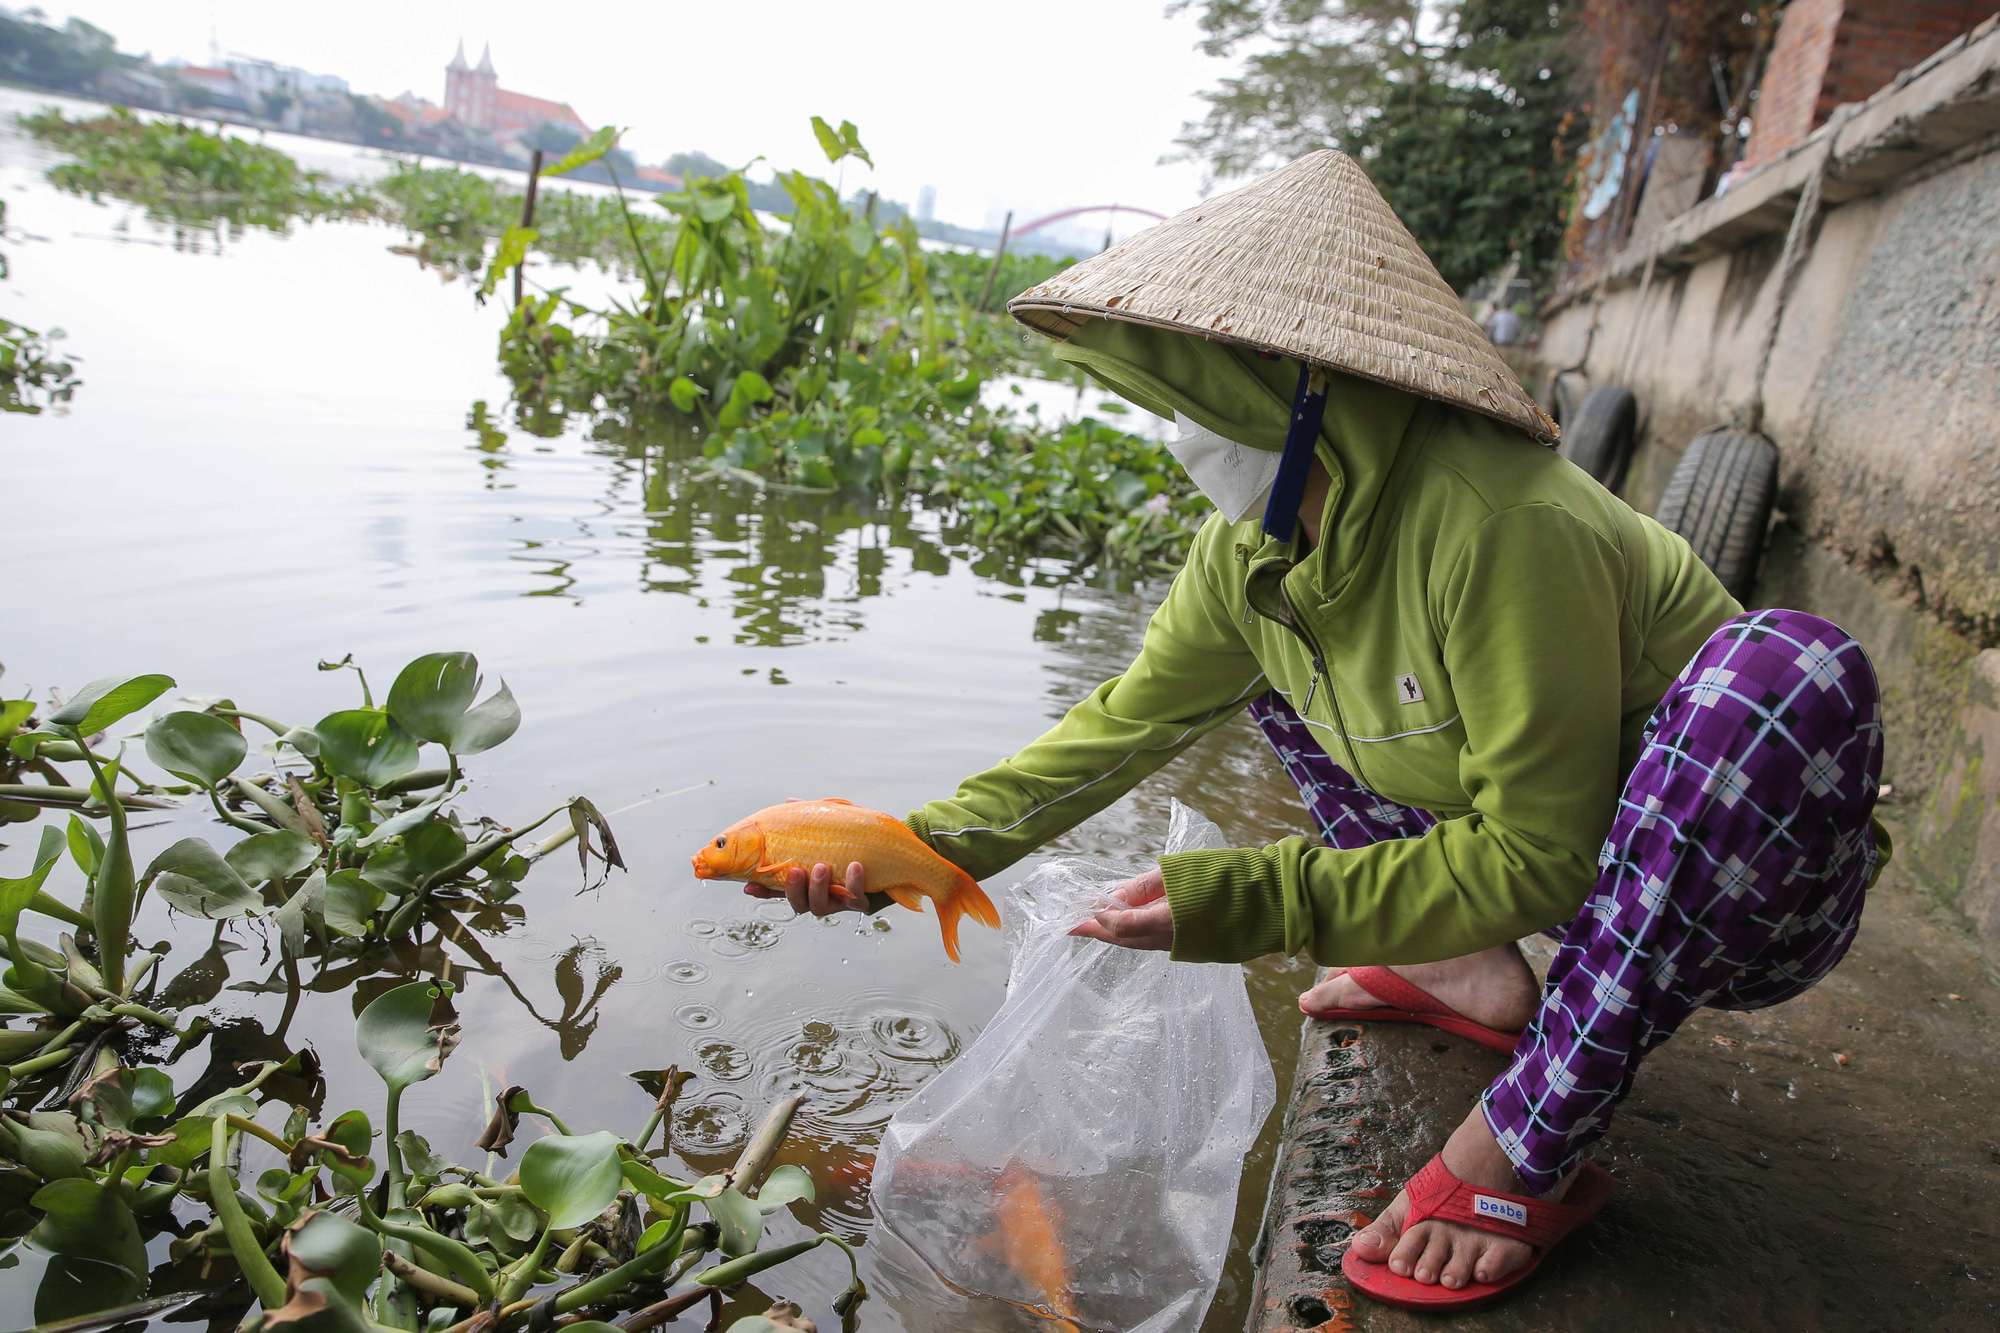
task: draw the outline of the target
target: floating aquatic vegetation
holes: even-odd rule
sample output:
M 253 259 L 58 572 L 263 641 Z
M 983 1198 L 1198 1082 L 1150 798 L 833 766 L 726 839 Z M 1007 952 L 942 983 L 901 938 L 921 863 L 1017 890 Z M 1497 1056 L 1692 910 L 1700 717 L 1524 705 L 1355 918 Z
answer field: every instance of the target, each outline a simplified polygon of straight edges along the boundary
M 49 407 L 68 404 L 80 383 L 73 363 L 58 353 L 54 345 L 65 337 L 61 328 L 38 331 L 0 317 L 0 411 L 37 415 Z M 0 239 L 14 239 L 8 235 L 6 200 L 0 200 Z M 5 254 L 0 252 L 0 281 L 9 277 L 9 266 Z
M 48 178 L 60 188 L 94 197 L 106 194 L 139 202 L 152 216 L 168 222 L 209 224 L 219 221 L 283 231 L 297 218 L 372 215 L 378 207 L 375 197 L 362 187 L 335 187 L 321 174 L 304 170 L 281 151 L 240 138 L 209 132 L 177 120 L 140 118 L 122 107 L 103 115 L 73 120 L 53 109 L 17 118 L 23 130 L 67 152 L 76 160 L 52 167 Z

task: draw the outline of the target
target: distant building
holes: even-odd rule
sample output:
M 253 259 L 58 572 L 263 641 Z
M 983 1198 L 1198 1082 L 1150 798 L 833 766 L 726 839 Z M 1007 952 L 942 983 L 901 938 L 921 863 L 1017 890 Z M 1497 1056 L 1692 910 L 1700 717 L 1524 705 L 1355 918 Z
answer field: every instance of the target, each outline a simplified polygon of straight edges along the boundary
M 934 221 L 937 192 L 936 186 L 927 184 L 919 189 L 915 213 L 916 220 L 920 222 Z
M 500 88 L 490 54 L 490 44 L 483 49 L 480 63 L 475 67 L 467 65 L 462 40 L 446 70 L 444 110 L 466 127 L 485 131 L 501 139 L 517 136 L 546 123 L 554 123 L 581 134 L 588 134 L 591 127 L 566 103 Z
M 181 87 L 184 101 L 193 106 L 248 113 L 253 113 L 257 110 L 236 77 L 227 68 L 185 65 L 168 67 L 168 74 Z

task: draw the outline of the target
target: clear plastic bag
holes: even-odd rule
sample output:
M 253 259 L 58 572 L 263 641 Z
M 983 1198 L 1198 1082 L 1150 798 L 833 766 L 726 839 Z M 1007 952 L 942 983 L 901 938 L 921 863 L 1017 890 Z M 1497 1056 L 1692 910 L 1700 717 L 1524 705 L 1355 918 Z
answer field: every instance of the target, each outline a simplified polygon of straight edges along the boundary
M 1067 935 L 1117 884 L 1141 871 L 1063 857 L 1044 864 L 1014 892 L 1006 914 L 1013 952 L 1007 1000 L 973 1044 L 896 1112 L 886 1129 L 875 1167 L 873 1192 L 876 1215 L 953 1287 L 1032 1309 L 1083 1330 L 1197 1330 L 1214 1295 L 1229 1243 L 1243 1160 L 1275 1101 L 1274 1079 L 1239 967 L 1172 962 L 1165 953 L 1128 950 Z M 1175 801 L 1165 851 L 1221 847 L 1218 828 Z

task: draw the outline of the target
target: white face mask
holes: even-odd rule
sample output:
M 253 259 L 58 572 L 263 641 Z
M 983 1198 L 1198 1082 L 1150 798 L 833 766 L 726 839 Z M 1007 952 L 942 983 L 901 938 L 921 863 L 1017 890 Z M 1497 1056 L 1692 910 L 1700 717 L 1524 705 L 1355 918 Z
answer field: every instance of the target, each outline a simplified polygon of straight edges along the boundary
M 1178 438 L 1167 447 L 1202 492 L 1230 522 L 1238 522 L 1250 516 L 1265 506 L 1280 467 L 1281 453 L 1254 449 L 1223 438 L 1177 411 Z

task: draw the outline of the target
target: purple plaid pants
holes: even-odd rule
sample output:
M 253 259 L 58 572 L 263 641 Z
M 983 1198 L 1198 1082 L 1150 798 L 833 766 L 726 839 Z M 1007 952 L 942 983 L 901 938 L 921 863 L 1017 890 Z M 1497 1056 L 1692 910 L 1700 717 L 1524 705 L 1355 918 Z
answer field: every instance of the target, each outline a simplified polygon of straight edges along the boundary
M 1597 884 L 1574 919 L 1547 932 L 1561 943 L 1544 983 L 1540 1008 L 1501 1076 L 1482 1094 L 1483 1115 L 1529 1191 L 1540 1194 L 1561 1180 L 1605 1129 L 1643 1059 L 1698 1008 L 1755 1009 L 1798 995 L 1828 973 L 1845 953 L 1857 931 L 1866 893 L 1883 861 L 1871 817 L 1879 782 L 1882 734 L 1876 678 L 1862 647 L 1825 619 L 1792 610 L 1762 610 L 1729 620 L 1710 637 L 1653 710 L 1601 852 Z M 1249 705 L 1331 847 L 1351 849 L 1394 837 L 1419 836 L 1437 822 L 1431 814 L 1377 797 L 1333 763 L 1285 701 L 1272 692 Z

